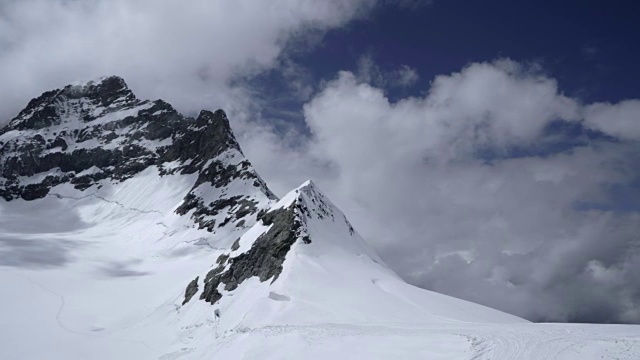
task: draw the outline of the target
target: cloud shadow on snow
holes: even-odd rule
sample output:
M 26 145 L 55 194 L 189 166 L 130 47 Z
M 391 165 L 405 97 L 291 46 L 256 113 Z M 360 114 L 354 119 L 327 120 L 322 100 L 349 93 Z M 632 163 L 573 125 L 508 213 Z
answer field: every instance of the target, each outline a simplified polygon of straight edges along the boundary
M 101 267 L 100 270 L 101 273 L 109 277 L 128 277 L 145 276 L 151 273 L 143 271 L 136 270 L 132 268 L 132 267 L 141 262 L 138 260 L 131 260 L 133 261 L 113 262 L 109 263 L 106 265 Z
M 32 239 L 12 237 L 5 235 L 0 235 L 0 266 L 4 266 L 26 268 L 48 268 L 64 266 L 72 260 L 71 251 L 79 245 L 75 242 L 59 239 L 30 238 Z
M 50 197 L 45 198 L 32 201 L 25 201 L 20 199 L 7 202 L 0 200 L 0 234 L 5 233 L 38 234 L 49 233 L 62 233 L 82 229 L 90 226 L 83 221 L 73 207 L 69 202 Z
M 69 202 L 49 197 L 33 201 L 26 201 L 19 199 L 8 202 L 0 199 L 0 266 L 38 269 L 64 266 L 72 260 L 72 251 L 80 246 L 79 242 L 66 239 L 60 235 L 88 227 L 90 225 L 83 221 Z

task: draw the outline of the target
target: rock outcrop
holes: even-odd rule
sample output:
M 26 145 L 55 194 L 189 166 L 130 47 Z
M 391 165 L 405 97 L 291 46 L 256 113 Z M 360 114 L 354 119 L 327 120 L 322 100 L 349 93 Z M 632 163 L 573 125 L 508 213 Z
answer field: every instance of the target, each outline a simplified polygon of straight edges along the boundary
M 213 304 L 219 301 L 223 295 L 220 290 L 231 292 L 249 278 L 257 277 L 261 283 L 267 281 L 276 282 L 283 270 L 283 265 L 294 244 L 311 245 L 313 240 L 307 227 L 310 221 L 321 222 L 339 222 L 344 229 L 344 233 L 352 237 L 355 233 L 353 228 L 344 215 L 335 210 L 333 206 L 310 180 L 293 191 L 277 204 L 267 211 L 259 216 L 259 222 L 254 226 L 261 226 L 264 230 L 253 239 L 254 234 L 246 234 L 237 240 L 232 247 L 230 252 L 220 255 L 216 261 L 217 266 L 208 272 L 204 279 L 204 287 L 200 295 L 200 299 Z
M 195 118 L 183 116 L 169 104 L 161 100 L 151 101 L 138 99 L 120 77 L 109 77 L 81 85 L 69 85 L 61 89 L 46 92 L 34 100 L 0 131 L 0 197 L 8 201 L 18 198 L 33 200 L 47 196 L 53 187 L 67 183 L 81 191 L 100 186 L 106 181 L 117 182 L 124 181 L 151 167 L 156 168 L 161 176 L 198 174 L 192 188 L 176 211 L 181 215 L 189 214 L 199 227 L 212 231 L 227 222 L 241 220 L 250 215 L 255 219 L 261 199 L 275 197 L 244 156 L 233 134 L 226 113 L 220 109 L 214 112 L 204 110 Z M 236 193 L 225 190 L 234 181 L 242 182 L 247 190 Z

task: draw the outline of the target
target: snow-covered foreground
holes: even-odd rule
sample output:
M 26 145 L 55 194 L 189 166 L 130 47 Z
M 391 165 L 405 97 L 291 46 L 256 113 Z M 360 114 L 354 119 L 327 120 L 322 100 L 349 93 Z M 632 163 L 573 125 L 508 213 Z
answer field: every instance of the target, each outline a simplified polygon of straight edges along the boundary
M 637 359 L 640 352 L 640 335 L 634 326 L 623 326 L 537 324 L 501 325 L 463 324 L 457 326 L 438 326 L 418 328 L 398 328 L 327 324 L 310 326 L 283 326 L 252 329 L 221 340 L 215 355 L 241 359 L 449 359 Z
M 309 183 L 288 195 L 273 208 L 285 208 L 300 201 L 308 209 L 305 230 L 312 240 L 310 244 L 295 242 L 277 281 L 262 282 L 252 277 L 214 305 L 195 299 L 182 306 L 186 284 L 200 273 L 202 279 L 220 254 L 237 255 L 247 250 L 256 238 L 270 228 L 258 223 L 239 240 L 240 247 L 230 252 L 229 245 L 242 232 L 216 236 L 195 227 L 187 217 L 174 214 L 191 181 L 182 177 L 159 177 L 151 169 L 126 182 L 83 193 L 60 186 L 44 199 L 29 202 L 18 200 L 2 204 L 0 216 L 0 310 L 0 359 L 323 359 L 638 359 L 640 355 L 640 326 L 553 324 L 533 324 L 499 311 L 416 288 L 404 283 L 377 258 L 355 232 L 349 235 L 349 222 Z
M 166 316 L 171 317 L 172 308 L 166 306 L 153 311 L 140 313 L 131 323 L 110 326 L 106 329 L 86 327 L 93 322 L 80 323 L 75 319 L 76 311 L 85 306 L 66 303 L 67 296 L 58 293 L 22 275 L 3 271 L 0 275 L 0 281 L 10 292 L 13 301 L 2 293 L 2 309 L 11 309 L 8 319 L 3 317 L 1 336 L 3 345 L 0 354 L 1 359 L 233 359 L 464 359 L 637 359 L 640 352 L 640 332 L 637 326 L 552 324 L 443 324 L 410 328 L 330 324 L 265 326 L 257 328 L 240 328 L 220 333 L 215 318 L 209 318 L 196 329 L 180 329 L 194 336 L 176 338 L 177 331 L 156 318 Z
M 0 298 L 4 311 L 0 333 L 2 344 L 0 358 L 5 359 L 240 359 L 480 359 L 637 359 L 640 352 L 640 331 L 637 326 L 552 324 L 475 324 L 439 325 L 409 328 L 328 324 L 267 326 L 256 328 L 242 328 L 219 333 L 215 319 L 210 318 L 198 328 L 197 336 L 176 339 L 176 331 L 156 319 L 175 310 L 166 305 L 155 310 L 134 315 L 129 322 L 102 328 L 94 321 L 79 322 L 77 316 L 85 312 L 87 305 L 68 302 L 67 298 L 74 299 L 73 293 L 66 296 L 46 286 L 26 275 L 4 269 L 0 274 L 0 282 L 5 290 Z M 112 310 L 112 316 L 127 308 L 120 302 L 120 307 Z M 109 314 L 94 314 L 108 320 Z M 119 295 L 109 295 L 108 301 L 114 297 Z M 79 281 L 68 277 L 68 281 Z

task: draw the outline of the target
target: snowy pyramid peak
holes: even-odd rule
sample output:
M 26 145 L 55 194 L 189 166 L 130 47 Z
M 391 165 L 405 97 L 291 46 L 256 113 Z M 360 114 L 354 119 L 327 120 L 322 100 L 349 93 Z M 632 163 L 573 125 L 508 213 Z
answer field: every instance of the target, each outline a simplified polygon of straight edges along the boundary
M 311 180 L 307 180 L 303 184 L 291 191 L 281 199 L 275 207 L 287 207 L 295 203 L 297 209 L 304 215 L 307 217 L 314 218 L 321 220 L 328 219 L 335 220 L 336 215 L 340 215 L 344 216 L 340 211 L 321 191 Z
M 202 310 L 206 303 L 213 305 L 216 316 L 220 318 L 218 330 L 225 330 L 287 324 L 341 323 L 346 324 L 387 324 L 448 323 L 458 321 L 518 322 L 522 319 L 471 303 L 414 287 L 406 283 L 387 267 L 355 230 L 344 215 L 320 190 L 313 182 L 309 181 L 290 192 L 270 208 L 259 214 L 257 223 L 236 240 L 230 250 L 220 255 L 211 269 L 204 277 L 198 277 L 189 283 L 181 300 L 184 311 Z
M 245 280 L 256 277 L 262 282 L 268 281 L 275 282 L 284 269 L 283 265 L 294 245 L 298 244 L 302 246 L 309 245 L 317 251 L 322 251 L 334 247 L 349 251 L 356 255 L 366 255 L 376 262 L 382 264 L 381 260 L 362 240 L 356 233 L 344 214 L 326 197 L 312 181 L 308 181 L 290 192 L 272 207 L 258 215 L 258 223 L 234 242 L 230 252 L 220 255 L 217 261 L 217 266 L 208 273 L 204 281 L 204 288 L 200 298 L 214 304 L 224 296 L 219 290 L 221 283 L 226 291 L 233 291 Z M 186 291 L 184 303 L 188 302 L 195 293 L 193 286 Z M 317 238 L 318 244 L 313 243 Z

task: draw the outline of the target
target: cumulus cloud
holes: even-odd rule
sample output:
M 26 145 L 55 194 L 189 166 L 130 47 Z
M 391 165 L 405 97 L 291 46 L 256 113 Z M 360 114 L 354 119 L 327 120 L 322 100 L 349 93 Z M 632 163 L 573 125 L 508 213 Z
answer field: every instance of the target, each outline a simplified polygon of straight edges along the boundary
M 343 25 L 351 19 L 362 15 L 376 3 L 372 0 L 326 1 L 286 0 L 274 2 L 262 1 L 191 0 L 185 1 L 163 0 L 98 0 L 92 1 L 70 0 L 3 0 L 0 5 L 0 75 L 3 85 L 0 89 L 0 124 L 15 115 L 27 101 L 37 94 L 75 81 L 116 74 L 124 77 L 136 93 L 144 98 L 163 98 L 184 111 L 206 108 L 246 109 L 252 97 L 249 89 L 241 83 L 243 79 L 279 65 L 279 59 L 287 45 L 294 41 L 299 45 L 309 36 L 317 41 L 318 33 Z
M 604 103 L 598 103 L 588 106 L 585 110 L 585 119 L 589 126 L 616 137 L 627 139 L 640 139 L 640 100 L 635 99 L 620 102 L 616 104 Z
M 384 89 L 366 83 L 354 73 L 342 72 L 303 107 L 310 136 L 304 137 L 294 130 L 278 136 L 265 127 L 243 139 L 246 151 L 275 190 L 282 193 L 307 177 L 314 178 L 396 271 L 414 284 L 502 309 L 535 320 L 640 322 L 640 287 L 635 279 L 640 272 L 639 244 L 640 214 L 617 207 L 612 194 L 637 186 L 640 154 L 637 141 L 611 139 L 622 125 L 638 128 L 626 118 L 628 102 L 615 105 L 584 105 L 561 94 L 555 81 L 532 68 L 507 60 L 471 64 L 457 73 L 436 77 L 425 97 L 411 97 L 392 102 L 385 97 Z M 559 131 L 560 125 L 574 129 L 569 132 Z

